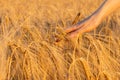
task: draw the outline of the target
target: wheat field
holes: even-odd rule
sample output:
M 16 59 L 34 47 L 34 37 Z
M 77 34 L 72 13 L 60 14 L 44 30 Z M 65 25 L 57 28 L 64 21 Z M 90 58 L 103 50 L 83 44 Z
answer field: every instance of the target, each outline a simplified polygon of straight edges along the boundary
M 88 16 L 97 9 L 103 0 L 13 0 L 0 0 L 0 80 L 120 80 L 120 35 L 119 37 L 120 31 L 120 11 L 118 10 L 102 21 L 98 28 L 93 31 L 84 34 L 80 34 L 77 38 L 71 39 L 65 36 L 64 28 L 71 26 L 77 14 L 80 12 L 81 16 L 78 21 L 82 20 Z M 56 40 L 60 40 L 57 43 Z

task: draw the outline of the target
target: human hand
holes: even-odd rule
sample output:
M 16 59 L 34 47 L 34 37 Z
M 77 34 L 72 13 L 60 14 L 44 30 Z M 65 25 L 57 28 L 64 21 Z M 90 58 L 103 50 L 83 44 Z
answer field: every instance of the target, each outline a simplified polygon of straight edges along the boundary
M 96 26 L 97 28 L 100 22 L 99 18 L 98 18 L 97 14 L 93 14 L 95 15 L 90 16 L 82 21 L 78 22 L 77 24 L 70 27 L 66 29 L 65 30 L 66 33 L 68 37 L 72 38 L 78 36 L 76 35 L 82 34 L 86 32 L 88 32 L 96 28 Z

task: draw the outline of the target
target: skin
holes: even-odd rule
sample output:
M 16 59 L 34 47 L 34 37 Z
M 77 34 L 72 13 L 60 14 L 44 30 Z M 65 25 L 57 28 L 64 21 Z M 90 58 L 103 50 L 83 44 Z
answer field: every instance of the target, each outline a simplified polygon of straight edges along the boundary
M 102 21 L 104 18 L 105 18 L 120 7 L 120 0 L 104 0 L 103 2 L 97 10 L 92 14 L 88 17 L 82 21 L 81 21 L 74 25 L 66 29 L 65 28 L 65 32 L 66 32 L 68 36 L 72 38 L 78 36 L 76 35 L 82 34 L 86 32 L 88 32 L 96 28 L 97 26 L 98 28 L 98 26 Z

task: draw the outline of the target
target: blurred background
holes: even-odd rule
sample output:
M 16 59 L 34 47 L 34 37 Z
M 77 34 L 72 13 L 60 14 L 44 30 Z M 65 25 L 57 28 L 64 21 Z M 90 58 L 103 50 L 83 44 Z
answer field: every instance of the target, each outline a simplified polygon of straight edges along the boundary
M 10 0 L 0 0 L 0 80 L 120 80 L 120 35 L 119 37 L 120 31 L 120 10 L 115 12 L 102 21 L 102 22 L 97 29 L 88 33 L 82 34 L 78 37 L 74 39 L 70 39 L 65 36 L 64 29 L 72 25 L 72 23 L 79 12 L 81 15 L 77 22 L 82 20 L 88 16 L 92 13 L 99 7 L 103 0 L 14 0 L 16 1 Z M 55 41 L 58 40 L 58 42 Z

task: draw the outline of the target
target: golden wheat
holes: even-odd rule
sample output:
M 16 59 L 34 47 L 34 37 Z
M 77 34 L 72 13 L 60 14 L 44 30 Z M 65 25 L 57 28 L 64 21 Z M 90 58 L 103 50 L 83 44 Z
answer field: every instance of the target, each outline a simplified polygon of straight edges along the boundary
M 92 13 L 100 4 L 102 0 L 59 0 L 16 0 L 15 1 L 11 0 L 1 0 L 0 3 L 0 80 L 120 80 L 120 35 L 119 37 L 120 31 L 120 21 L 119 17 L 120 15 L 119 11 L 113 14 L 105 20 L 99 25 L 99 28 L 89 33 L 84 34 L 80 35 L 76 38 L 71 40 L 72 39 L 67 38 L 64 32 L 64 28 L 65 28 L 73 24 L 72 22 L 80 11 L 81 15 L 80 20 L 81 20 Z

